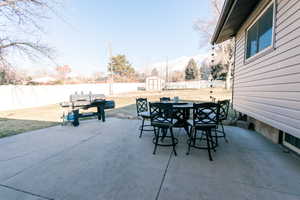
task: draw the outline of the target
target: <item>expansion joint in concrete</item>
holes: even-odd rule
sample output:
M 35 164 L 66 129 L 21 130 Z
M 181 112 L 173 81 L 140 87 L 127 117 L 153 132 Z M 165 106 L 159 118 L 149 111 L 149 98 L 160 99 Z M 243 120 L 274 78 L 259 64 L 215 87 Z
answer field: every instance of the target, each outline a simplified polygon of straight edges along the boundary
M 156 196 L 155 200 L 158 200 L 159 198 L 160 193 L 165 179 L 165 177 L 167 173 L 168 168 L 173 154 L 173 150 L 170 154 L 166 167 L 161 181 L 159 189 Z
M 0 183 L 0 187 L 3 187 L 7 189 L 13 190 L 17 192 L 25 193 L 25 194 L 41 198 L 47 200 L 54 200 L 54 198 L 50 198 L 42 195 L 37 194 L 23 190 L 9 186 L 1 184 Z

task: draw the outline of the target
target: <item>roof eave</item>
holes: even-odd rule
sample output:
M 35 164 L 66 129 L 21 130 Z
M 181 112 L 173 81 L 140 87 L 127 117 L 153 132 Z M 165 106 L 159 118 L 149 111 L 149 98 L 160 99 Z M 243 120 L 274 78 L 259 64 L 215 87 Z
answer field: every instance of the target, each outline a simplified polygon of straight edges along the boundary
M 236 35 L 241 26 L 253 11 L 261 0 L 225 0 L 224 5 L 220 16 L 212 38 L 211 40 L 211 44 L 217 44 L 227 40 Z
M 219 35 L 224 24 L 225 23 L 228 16 L 230 12 L 231 8 L 234 3 L 235 0 L 225 0 L 225 1 L 223 5 L 221 13 L 216 26 L 213 36 L 210 42 L 212 43 L 210 44 L 215 44 L 217 42 L 218 38 Z

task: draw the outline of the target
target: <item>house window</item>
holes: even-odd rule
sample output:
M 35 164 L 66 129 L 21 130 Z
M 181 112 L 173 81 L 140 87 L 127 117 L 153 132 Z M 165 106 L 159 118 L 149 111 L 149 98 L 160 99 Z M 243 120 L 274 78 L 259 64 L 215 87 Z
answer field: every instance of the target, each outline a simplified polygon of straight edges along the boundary
M 298 138 L 294 136 L 287 133 L 284 133 L 284 137 L 283 144 L 287 147 L 294 151 L 295 152 L 299 153 L 300 156 L 300 138 Z
M 268 48 L 272 46 L 273 42 L 273 20 L 274 2 L 267 7 L 263 13 L 250 27 L 246 32 L 247 41 L 246 58 L 247 59 Z
M 300 139 L 295 137 L 295 136 L 285 133 L 285 142 L 286 142 L 300 149 Z

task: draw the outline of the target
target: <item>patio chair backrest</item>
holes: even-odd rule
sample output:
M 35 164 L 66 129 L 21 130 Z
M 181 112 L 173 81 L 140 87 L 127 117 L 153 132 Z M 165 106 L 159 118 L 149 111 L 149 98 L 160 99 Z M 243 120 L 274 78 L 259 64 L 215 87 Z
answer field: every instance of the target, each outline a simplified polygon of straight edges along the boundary
M 213 126 L 217 126 L 219 121 L 219 113 L 220 109 L 219 104 L 218 104 L 210 102 L 208 103 L 204 103 L 194 104 L 193 109 L 193 125 L 196 126 L 203 126 L 208 125 Z
M 186 105 L 188 103 L 181 102 L 183 103 L 172 103 L 173 105 L 173 115 L 175 119 L 184 119 L 182 118 L 188 119 L 190 116 L 190 109 L 188 109 L 177 107 L 178 106 Z
M 150 111 L 151 121 L 151 125 L 157 127 L 170 127 L 172 124 L 173 126 L 173 116 L 174 118 L 173 111 L 173 105 L 170 103 L 164 103 L 158 102 L 160 103 L 150 103 Z
M 137 98 L 136 101 L 137 114 L 139 117 L 140 113 L 144 112 L 148 112 L 148 103 L 147 98 Z
M 220 107 L 220 111 L 219 120 L 226 120 L 228 116 L 229 107 L 230 103 L 230 100 L 221 100 L 223 101 L 218 101 L 218 103 Z
M 171 101 L 171 98 L 169 97 L 161 97 L 160 100 L 160 102 Z

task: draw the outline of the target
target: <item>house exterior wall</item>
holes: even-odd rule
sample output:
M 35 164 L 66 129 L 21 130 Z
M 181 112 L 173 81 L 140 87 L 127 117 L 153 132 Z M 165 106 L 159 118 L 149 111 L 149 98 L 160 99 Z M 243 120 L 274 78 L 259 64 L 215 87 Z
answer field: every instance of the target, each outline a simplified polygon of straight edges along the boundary
M 275 0 L 276 5 L 274 34 L 274 48 L 259 55 L 250 60 L 245 61 L 246 37 L 245 31 L 271 0 L 262 0 L 250 16 L 242 26 L 236 36 L 235 67 L 233 105 L 236 110 L 265 123 L 277 129 L 281 130 L 297 137 L 300 137 L 300 0 Z

